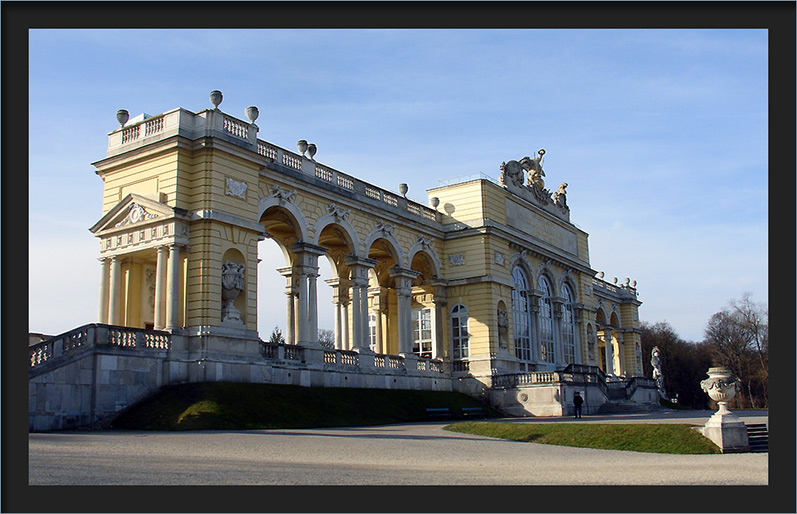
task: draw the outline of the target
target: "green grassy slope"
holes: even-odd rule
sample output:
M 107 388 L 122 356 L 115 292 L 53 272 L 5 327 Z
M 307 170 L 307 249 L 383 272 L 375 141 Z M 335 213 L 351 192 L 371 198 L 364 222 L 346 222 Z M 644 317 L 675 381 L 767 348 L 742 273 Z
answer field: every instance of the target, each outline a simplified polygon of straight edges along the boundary
M 462 407 L 482 407 L 475 399 L 460 393 L 433 391 L 306 387 L 286 385 L 228 383 L 181 384 L 163 387 L 158 393 L 123 412 L 112 424 L 112 428 L 146 430 L 244 429 L 281 428 L 297 428 L 372 425 L 427 420 L 426 408 L 448 407 L 456 415 Z
M 447 430 L 512 440 L 566 446 L 658 453 L 685 454 L 707 454 L 720 453 L 719 448 L 689 425 L 669 424 L 619 424 L 535 423 L 473 422 L 464 422 L 443 427 Z

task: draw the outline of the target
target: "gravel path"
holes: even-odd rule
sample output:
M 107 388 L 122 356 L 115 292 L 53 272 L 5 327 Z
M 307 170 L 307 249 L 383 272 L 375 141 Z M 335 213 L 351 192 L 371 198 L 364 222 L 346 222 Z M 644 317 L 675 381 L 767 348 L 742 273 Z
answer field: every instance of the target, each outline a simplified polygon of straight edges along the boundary
M 768 454 L 672 455 L 574 448 L 506 441 L 444 431 L 444 423 L 423 423 L 372 427 L 220 432 L 86 432 L 29 434 L 29 484 L 34 485 L 152 485 L 261 484 L 387 485 L 606 484 L 621 485 L 704 484 L 709 485 L 768 484 Z M 709 417 L 695 412 L 688 416 L 666 414 L 611 416 L 611 422 L 681 422 L 701 424 Z M 571 422 L 571 418 L 527 418 L 516 421 Z M 766 422 L 766 414 L 743 418 L 748 422 Z M 608 422 L 598 417 L 583 418 L 583 422 Z

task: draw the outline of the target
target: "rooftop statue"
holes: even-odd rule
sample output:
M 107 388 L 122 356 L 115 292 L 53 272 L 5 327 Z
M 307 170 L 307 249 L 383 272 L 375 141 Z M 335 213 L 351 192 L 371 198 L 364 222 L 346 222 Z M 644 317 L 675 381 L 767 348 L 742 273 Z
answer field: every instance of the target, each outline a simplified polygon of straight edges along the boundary
M 528 185 L 533 188 L 535 187 L 540 190 L 544 190 L 544 180 L 541 178 L 545 176 L 542 166 L 544 159 L 545 149 L 541 149 L 537 151 L 538 156 L 533 159 L 525 156 L 521 161 L 521 163 L 528 172 Z

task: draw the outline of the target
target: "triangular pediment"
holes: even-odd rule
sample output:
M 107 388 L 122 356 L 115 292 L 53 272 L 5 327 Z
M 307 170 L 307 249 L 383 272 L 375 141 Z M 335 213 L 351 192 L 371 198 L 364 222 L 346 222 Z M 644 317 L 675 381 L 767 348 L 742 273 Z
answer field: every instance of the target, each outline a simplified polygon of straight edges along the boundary
M 165 204 L 141 195 L 130 193 L 112 208 L 93 226 L 89 229 L 92 233 L 97 234 L 110 230 L 133 226 L 137 226 L 174 217 L 175 213 L 173 208 Z

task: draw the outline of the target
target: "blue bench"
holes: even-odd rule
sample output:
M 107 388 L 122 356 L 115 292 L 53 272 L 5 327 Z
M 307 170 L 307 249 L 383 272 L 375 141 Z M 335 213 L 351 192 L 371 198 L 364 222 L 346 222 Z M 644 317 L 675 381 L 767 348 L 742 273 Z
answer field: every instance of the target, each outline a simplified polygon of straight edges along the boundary
M 465 407 L 461 409 L 462 417 L 485 417 L 486 413 L 483 408 L 479 407 Z

